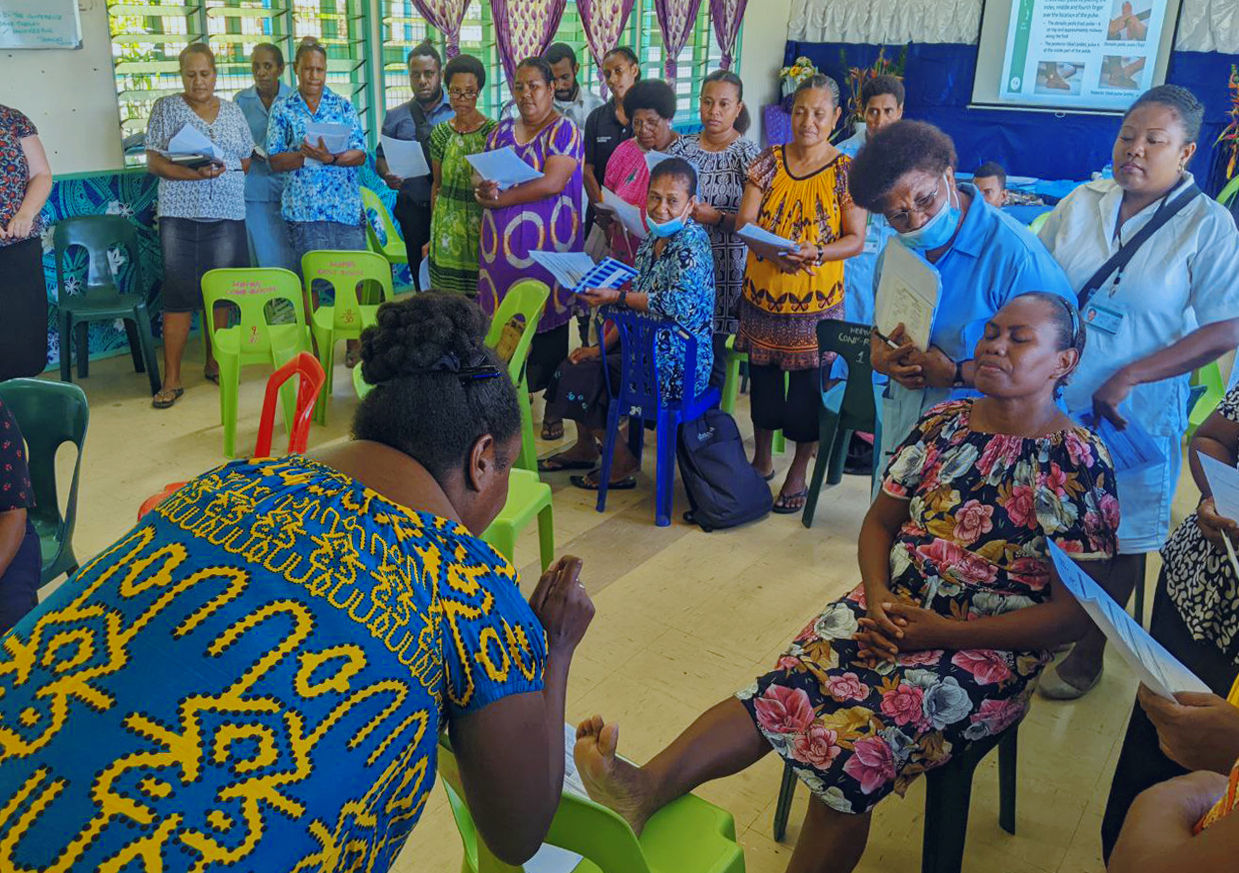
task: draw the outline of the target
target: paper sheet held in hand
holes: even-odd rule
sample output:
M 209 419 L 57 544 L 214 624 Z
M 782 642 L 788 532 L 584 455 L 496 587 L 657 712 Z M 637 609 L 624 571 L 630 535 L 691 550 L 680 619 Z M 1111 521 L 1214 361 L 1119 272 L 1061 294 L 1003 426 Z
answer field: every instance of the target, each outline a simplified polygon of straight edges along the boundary
M 321 139 L 329 154 L 339 154 L 347 150 L 350 135 L 352 128 L 349 124 L 318 122 L 307 122 L 305 132 L 305 141 L 317 148 Z M 307 157 L 304 163 L 308 166 L 322 166 L 321 162 Z
M 166 157 L 185 156 L 198 156 L 222 163 L 224 156 L 222 150 L 203 133 L 192 125 L 186 124 L 172 137 L 163 153 Z
M 613 213 L 628 234 L 637 239 L 644 240 L 648 234 L 639 208 L 629 203 L 609 189 L 604 187 L 602 191 L 603 201 L 595 207 L 600 211 Z
M 431 170 L 426 161 L 422 144 L 415 140 L 400 140 L 381 134 L 381 142 L 385 159 L 391 173 L 403 179 L 424 176 L 430 174 Z
M 654 169 L 659 163 L 672 157 L 665 153 L 651 149 L 645 153 L 645 160 L 647 164 L 648 171 L 652 173 Z
M 941 279 L 935 269 L 900 243 L 889 242 L 884 248 L 880 263 L 880 278 L 876 294 L 875 325 L 882 334 L 889 337 L 903 323 L 907 335 L 918 349 L 925 351 L 929 348 L 935 310 L 940 294 Z
M 1239 470 L 1203 453 L 1199 453 L 1198 458 L 1211 490 L 1217 512 L 1222 517 L 1239 521 Z M 1234 544 L 1230 537 L 1223 530 L 1223 538 L 1236 578 L 1239 578 L 1239 556 L 1236 556 Z
M 562 286 L 577 292 L 587 288 L 618 288 L 636 276 L 637 270 L 613 258 L 608 257 L 596 265 L 589 255 L 583 252 L 559 252 L 536 250 L 530 252 L 530 257 L 537 263 L 547 269 Z
M 501 191 L 516 185 L 542 178 L 544 174 L 531 167 L 518 157 L 510 145 L 499 149 L 465 156 L 467 160 L 483 179 L 497 183 Z
M 1164 455 L 1153 438 L 1129 413 L 1126 417 L 1128 424 L 1122 431 L 1118 430 L 1111 421 L 1103 416 L 1100 422 L 1096 422 L 1091 412 L 1083 412 L 1072 416 L 1084 426 L 1095 431 L 1110 452 L 1116 472 L 1133 473 L 1164 462 Z
M 1059 578 L 1146 686 L 1159 695 L 1172 700 L 1177 692 L 1211 693 L 1211 689 L 1157 642 L 1074 561 L 1052 541 L 1048 546 Z
M 741 239 L 760 256 L 769 258 L 776 254 L 799 251 L 799 244 L 793 241 L 777 235 L 751 222 L 744 225 L 736 231 L 735 235 Z

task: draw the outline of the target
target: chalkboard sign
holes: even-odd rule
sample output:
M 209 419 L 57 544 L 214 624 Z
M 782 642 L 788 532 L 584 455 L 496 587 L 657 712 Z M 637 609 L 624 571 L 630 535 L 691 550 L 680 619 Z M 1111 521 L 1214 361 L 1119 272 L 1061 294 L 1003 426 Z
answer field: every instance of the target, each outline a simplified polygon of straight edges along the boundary
M 81 49 L 81 33 L 77 0 L 0 0 L 0 49 Z

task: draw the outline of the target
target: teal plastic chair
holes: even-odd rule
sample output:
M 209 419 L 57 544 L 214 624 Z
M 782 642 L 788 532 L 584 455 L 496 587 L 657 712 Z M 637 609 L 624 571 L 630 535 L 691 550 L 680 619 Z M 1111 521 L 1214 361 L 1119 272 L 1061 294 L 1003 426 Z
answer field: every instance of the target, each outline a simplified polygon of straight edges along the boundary
M 276 370 L 301 353 L 310 351 L 310 334 L 306 322 L 300 281 L 294 272 L 279 268 L 222 268 L 208 271 L 201 280 L 205 311 L 212 312 L 218 304 L 231 304 L 240 310 L 239 325 L 216 329 L 213 319 L 207 319 L 207 327 L 220 369 L 220 405 L 225 457 L 235 457 L 240 369 L 245 366 L 262 364 Z M 296 398 L 292 384 L 286 382 L 281 391 L 287 425 L 291 433 Z M 292 323 L 273 323 L 269 320 L 281 306 L 286 311 L 290 305 L 295 319 Z
M 71 574 L 79 568 L 72 543 L 76 520 L 80 469 L 89 418 L 89 409 L 84 391 L 76 385 L 37 379 L 18 378 L 0 382 L 0 396 L 18 423 L 29 452 L 28 461 L 36 505 L 27 512 L 40 541 L 42 562 L 40 585 L 45 585 L 62 574 Z M 55 460 L 59 447 L 69 441 L 76 446 L 77 456 L 63 514 L 60 509 Z
M 365 327 L 375 323 L 375 315 L 381 302 L 392 299 L 393 289 L 390 264 L 380 255 L 367 251 L 339 251 L 322 250 L 307 252 L 302 259 L 302 274 L 308 297 L 315 281 L 328 283 L 334 291 L 333 304 L 318 306 L 310 316 L 310 324 L 319 360 L 327 376 L 316 412 L 316 421 L 325 425 L 333 386 L 334 345 L 341 340 L 358 339 Z M 379 301 L 362 303 L 357 286 L 371 282 L 379 288 Z
M 740 364 L 749 362 L 747 353 L 734 351 L 735 336 L 731 335 L 726 341 L 726 366 L 725 377 L 720 406 L 723 411 L 734 417 L 736 404 L 740 387 Z M 775 454 L 783 454 L 785 450 L 785 438 L 783 433 L 780 429 L 774 433 L 772 449 Z
M 53 242 L 58 290 L 58 318 L 60 345 L 60 373 L 62 382 L 72 382 L 71 361 L 76 331 L 78 378 L 87 378 L 89 370 L 88 328 L 90 322 L 124 320 L 135 370 L 148 375 L 152 396 L 160 391 L 161 381 L 151 328 L 150 316 L 143 295 L 136 293 L 123 293 L 109 253 L 111 249 L 121 249 L 131 272 L 131 286 L 138 287 L 137 277 L 139 250 L 137 234 L 131 222 L 119 215 L 92 215 L 62 219 L 53 228 Z M 86 276 L 80 293 L 70 293 L 68 289 L 68 253 L 77 246 L 86 251 Z
M 494 315 L 484 343 L 496 351 L 508 364 L 509 375 L 518 392 L 522 426 L 522 447 L 516 464 L 524 470 L 537 471 L 536 445 L 533 428 L 531 407 L 525 371 L 530 346 L 551 291 L 546 284 L 537 280 L 523 280 L 514 284 L 505 295 Z
M 404 264 L 408 262 L 406 246 L 390 213 L 380 196 L 370 188 L 362 186 L 361 190 L 369 250 L 384 257 L 391 265 Z M 371 212 L 382 229 L 385 241 L 380 239 L 370 218 Z
M 511 562 L 515 561 L 516 541 L 520 533 L 536 516 L 538 520 L 540 557 L 543 572 L 554 562 L 555 551 L 552 494 L 551 488 L 540 480 L 537 472 L 513 467 L 510 471 L 508 496 L 503 509 L 482 535 L 482 539 L 494 547 Z
M 583 859 L 574 869 L 575 873 L 745 873 L 743 852 L 736 842 L 734 820 L 729 813 L 691 794 L 672 802 L 655 814 L 647 823 L 639 838 L 618 814 L 590 800 L 565 791 L 544 843 L 581 855 Z M 459 766 L 445 738 L 440 740 L 438 765 L 464 848 L 461 873 L 520 873 L 526 868 L 509 866 L 493 856 L 479 834 L 463 796 Z

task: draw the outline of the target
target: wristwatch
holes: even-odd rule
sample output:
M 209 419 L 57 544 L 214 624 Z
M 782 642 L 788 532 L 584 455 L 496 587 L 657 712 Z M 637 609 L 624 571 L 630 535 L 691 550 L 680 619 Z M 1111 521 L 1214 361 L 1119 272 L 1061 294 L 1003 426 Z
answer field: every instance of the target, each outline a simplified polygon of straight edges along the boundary
M 626 299 L 628 292 L 627 287 L 623 287 L 619 289 L 619 297 L 616 305 L 627 306 Z
M 953 388 L 962 388 L 967 387 L 963 375 L 963 360 L 955 362 L 955 366 L 954 377 L 952 385 Z

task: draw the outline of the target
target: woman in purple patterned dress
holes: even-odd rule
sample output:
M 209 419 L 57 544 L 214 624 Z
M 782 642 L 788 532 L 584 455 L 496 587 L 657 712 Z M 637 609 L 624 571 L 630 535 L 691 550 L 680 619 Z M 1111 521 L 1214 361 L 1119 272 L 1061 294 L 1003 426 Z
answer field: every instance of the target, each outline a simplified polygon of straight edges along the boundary
M 579 128 L 554 110 L 553 76 L 547 63 L 535 57 L 520 62 L 511 88 L 520 118 L 502 120 L 488 138 L 487 150 L 511 147 L 522 160 L 543 174 L 541 178 L 500 191 L 494 182 L 482 182 L 474 193 L 485 210 L 482 222 L 478 303 L 491 316 L 513 284 L 524 279 L 541 279 L 551 286 L 551 294 L 531 347 L 527 372 L 530 392 L 541 391 L 568 353 L 569 321 L 579 308 L 572 290 L 561 286 L 545 269 L 533 263 L 528 254 L 533 250 L 583 251 L 582 180 L 583 145 Z M 549 422 L 544 422 L 544 438 L 562 438 L 562 422 L 558 423 L 558 433 L 547 434 Z

